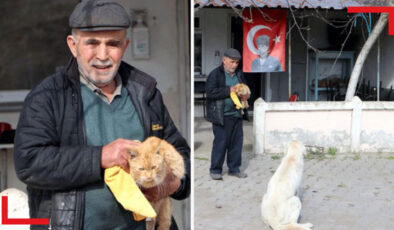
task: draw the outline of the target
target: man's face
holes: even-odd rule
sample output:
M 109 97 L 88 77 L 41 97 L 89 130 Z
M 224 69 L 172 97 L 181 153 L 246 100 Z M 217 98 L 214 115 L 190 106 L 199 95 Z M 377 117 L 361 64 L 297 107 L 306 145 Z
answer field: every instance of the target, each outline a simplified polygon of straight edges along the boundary
M 223 57 L 223 62 L 224 70 L 227 72 L 231 74 L 233 74 L 237 68 L 239 63 L 239 60 L 235 60 L 228 57 Z
M 266 58 L 264 57 L 268 56 L 269 47 L 267 45 L 263 44 L 259 44 L 258 46 L 258 50 L 259 56 L 262 58 Z
M 98 87 L 103 87 L 109 84 L 115 77 L 124 53 L 129 43 L 129 39 L 126 38 L 126 30 L 100 31 L 84 31 L 76 30 L 75 34 L 67 36 L 67 43 L 73 55 L 77 60 L 80 72 Z

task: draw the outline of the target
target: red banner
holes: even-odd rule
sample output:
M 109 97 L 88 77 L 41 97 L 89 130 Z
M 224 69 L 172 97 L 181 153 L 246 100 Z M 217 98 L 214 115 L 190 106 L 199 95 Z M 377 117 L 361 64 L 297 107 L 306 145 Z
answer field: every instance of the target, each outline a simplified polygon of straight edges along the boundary
M 253 19 L 253 23 L 243 22 L 243 72 L 276 72 L 285 71 L 285 51 L 286 29 L 286 10 L 279 10 L 263 9 L 259 10 L 255 9 L 250 10 L 246 8 L 243 12 L 243 16 Z M 261 12 L 260 11 L 264 13 L 264 18 Z

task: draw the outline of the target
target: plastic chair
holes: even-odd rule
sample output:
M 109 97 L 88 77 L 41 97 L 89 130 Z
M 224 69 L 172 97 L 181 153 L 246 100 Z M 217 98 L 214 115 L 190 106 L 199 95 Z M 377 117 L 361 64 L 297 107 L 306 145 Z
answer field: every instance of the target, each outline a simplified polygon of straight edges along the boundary
M 12 128 L 10 124 L 9 123 L 1 122 L 0 123 L 0 143 L 12 143 L 14 142 L 15 130 L 12 130 Z
M 298 99 L 298 95 L 296 94 L 291 94 L 289 98 L 289 102 L 296 102 Z
M 0 137 L 3 131 L 6 131 L 11 130 L 11 125 L 9 123 L 1 122 L 0 123 Z

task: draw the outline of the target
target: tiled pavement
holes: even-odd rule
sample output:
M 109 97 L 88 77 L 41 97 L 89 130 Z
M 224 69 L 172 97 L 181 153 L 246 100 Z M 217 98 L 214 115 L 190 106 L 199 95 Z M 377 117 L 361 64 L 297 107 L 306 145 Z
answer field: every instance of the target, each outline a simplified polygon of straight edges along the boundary
M 302 183 L 303 192 L 302 201 L 301 222 L 311 222 L 316 230 L 390 230 L 394 228 L 394 153 L 383 155 L 365 155 L 357 156 L 348 154 L 320 159 L 305 159 L 304 175 Z M 210 155 L 213 137 L 211 124 L 198 118 L 195 122 L 195 212 L 195 230 L 238 230 L 259 229 L 266 230 L 270 229 L 261 221 L 260 207 L 262 197 L 265 192 L 269 180 L 280 162 L 279 157 L 274 155 L 253 155 L 252 150 L 252 122 L 244 122 L 244 141 L 243 164 L 242 168 L 249 176 L 245 179 L 240 179 L 228 176 L 226 167 L 224 167 L 224 181 L 214 181 L 209 176 Z

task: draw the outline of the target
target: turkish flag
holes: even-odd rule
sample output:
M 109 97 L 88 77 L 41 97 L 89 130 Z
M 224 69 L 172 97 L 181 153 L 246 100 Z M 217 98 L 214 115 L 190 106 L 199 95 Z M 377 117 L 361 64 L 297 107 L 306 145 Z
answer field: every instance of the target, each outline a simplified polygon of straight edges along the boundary
M 253 19 L 253 23 L 243 22 L 243 72 L 278 72 L 285 71 L 285 49 L 286 27 L 286 10 L 268 9 L 260 9 L 265 14 L 265 18 L 260 11 L 256 9 L 244 10 L 243 15 L 244 17 Z

